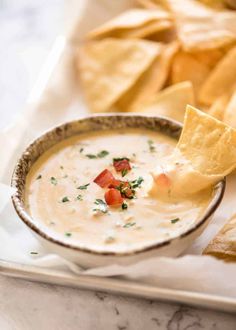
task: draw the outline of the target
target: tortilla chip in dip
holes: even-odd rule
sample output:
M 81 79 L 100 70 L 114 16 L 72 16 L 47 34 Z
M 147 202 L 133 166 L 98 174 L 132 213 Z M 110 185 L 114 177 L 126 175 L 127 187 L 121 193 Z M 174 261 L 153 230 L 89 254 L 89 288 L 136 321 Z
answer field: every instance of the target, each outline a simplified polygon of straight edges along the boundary
M 190 106 L 187 106 L 185 117 L 184 125 L 177 147 L 185 158 L 188 159 L 196 170 L 207 175 L 219 175 L 223 177 L 229 174 L 236 166 L 236 130 L 230 127 L 224 123 Z
M 168 77 L 171 63 L 172 59 L 174 55 L 178 49 L 179 45 L 176 41 L 167 45 L 159 43 L 160 47 L 162 47 L 160 54 L 151 65 L 140 77 L 136 82 L 119 100 L 116 105 L 117 108 L 122 111 L 135 111 L 144 104 L 163 87 Z
M 181 122 L 183 121 L 186 107 L 188 103 L 189 104 L 193 105 L 195 104 L 193 87 L 191 82 L 187 81 L 169 87 L 161 91 L 154 96 L 145 106 L 138 109 L 137 110 L 148 114 L 159 115 L 168 117 Z
M 222 122 L 188 105 L 186 111 L 183 129 L 174 153 L 163 162 L 158 164 L 155 172 L 152 173 L 154 182 L 149 194 L 155 195 L 160 194 L 164 196 L 168 194 L 174 196 L 185 196 L 196 193 L 212 186 L 219 181 L 225 176 L 234 170 L 236 166 L 236 130 L 235 130 Z M 161 186 L 159 182 L 159 178 L 164 175 L 168 179 L 169 185 Z
M 218 258 L 222 259 L 226 261 L 236 261 L 236 215 L 234 214 L 231 218 L 223 227 L 214 238 L 210 242 L 203 252 L 203 254 L 211 255 Z
M 236 47 L 234 47 L 220 60 L 208 77 L 202 86 L 199 94 L 199 98 L 202 103 L 210 105 L 220 96 L 228 92 L 233 88 L 236 83 Z
M 140 38 L 160 30 L 169 28 L 173 26 L 172 17 L 170 13 L 161 8 L 157 10 L 136 9 L 132 9 L 125 12 L 116 17 L 97 28 L 88 33 L 87 37 L 90 39 L 105 38 L 109 37 L 116 38 L 130 38 L 135 37 Z
M 123 40 L 110 38 L 99 41 L 93 41 L 87 43 L 79 49 L 78 54 L 77 63 L 79 71 L 79 75 L 84 92 L 90 109 L 95 112 L 99 112 L 108 111 L 113 104 L 125 93 L 150 66 L 160 53 L 163 47 L 160 44 L 148 41 L 136 39 L 129 39 Z

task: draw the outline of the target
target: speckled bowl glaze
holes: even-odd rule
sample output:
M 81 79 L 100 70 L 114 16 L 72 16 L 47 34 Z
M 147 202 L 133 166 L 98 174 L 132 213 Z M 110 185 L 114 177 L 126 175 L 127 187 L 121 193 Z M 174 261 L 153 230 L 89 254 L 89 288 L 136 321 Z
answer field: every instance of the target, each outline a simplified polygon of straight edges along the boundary
M 123 253 L 98 252 L 88 248 L 82 248 L 77 245 L 69 243 L 56 235 L 49 234 L 46 228 L 44 227 L 27 213 L 24 202 L 25 187 L 26 177 L 35 161 L 47 150 L 59 142 L 76 134 L 110 129 L 133 128 L 143 128 L 163 133 L 176 139 L 179 138 L 182 128 L 181 124 L 166 118 L 149 116 L 118 114 L 99 114 L 64 124 L 49 131 L 30 144 L 28 148 L 24 151 L 15 168 L 12 179 L 12 186 L 16 188 L 16 192 L 12 198 L 15 209 L 20 218 L 38 238 L 44 246 L 54 253 L 58 254 L 85 267 L 91 267 L 105 265 L 113 263 L 124 264 L 130 264 L 147 258 L 159 256 L 169 256 L 174 257 L 179 255 L 192 243 L 195 238 L 199 236 L 209 222 L 213 214 L 221 202 L 225 188 L 225 180 L 223 180 L 214 187 L 212 198 L 202 218 L 193 226 L 179 236 L 160 243 L 153 244 L 144 248 L 135 249 L 131 252 Z

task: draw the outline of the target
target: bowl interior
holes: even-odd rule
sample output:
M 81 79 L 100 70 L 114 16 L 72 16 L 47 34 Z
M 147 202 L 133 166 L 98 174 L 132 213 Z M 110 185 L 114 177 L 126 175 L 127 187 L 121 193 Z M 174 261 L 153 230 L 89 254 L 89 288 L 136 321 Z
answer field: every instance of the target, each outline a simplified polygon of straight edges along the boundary
M 117 114 L 103 115 L 99 114 L 94 116 L 88 117 L 64 124 L 55 128 L 41 136 L 32 143 L 29 146 L 23 153 L 15 167 L 12 179 L 12 186 L 16 188 L 16 192 L 12 198 L 15 209 L 19 216 L 31 229 L 44 238 L 60 245 L 78 250 L 82 250 L 79 246 L 66 243 L 61 239 L 53 237 L 44 231 L 41 225 L 35 222 L 26 211 L 24 200 L 26 178 L 32 166 L 43 153 L 59 142 L 74 135 L 88 132 L 113 129 L 132 128 L 150 129 L 157 132 L 161 132 L 176 139 L 180 136 L 182 125 L 179 123 L 166 118 L 160 117 L 133 115 L 125 115 Z M 221 202 L 224 193 L 225 185 L 225 180 L 223 180 L 214 187 L 212 198 L 202 218 L 193 226 L 183 233 L 180 237 L 184 237 L 192 232 L 202 225 L 214 212 Z M 153 246 L 148 247 L 148 249 L 163 246 L 163 243 L 158 243 Z M 175 238 L 165 240 L 164 245 L 175 239 Z M 132 252 L 133 254 L 144 250 L 136 250 Z M 99 252 L 89 250 L 89 252 L 97 253 Z M 109 251 L 102 254 L 112 254 Z

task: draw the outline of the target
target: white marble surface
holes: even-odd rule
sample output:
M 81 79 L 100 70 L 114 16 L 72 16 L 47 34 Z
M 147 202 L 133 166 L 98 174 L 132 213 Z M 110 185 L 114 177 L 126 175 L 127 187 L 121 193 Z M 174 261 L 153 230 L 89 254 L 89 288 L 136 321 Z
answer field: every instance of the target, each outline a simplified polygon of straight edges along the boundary
M 146 300 L 115 296 L 108 294 L 85 291 L 49 285 L 32 283 L 0 276 L 0 330 L 61 330 L 74 329 L 93 330 L 97 329 L 138 330 L 146 329 L 191 330 L 203 329 L 212 330 L 236 330 L 236 316 L 228 314 L 150 301 Z M 0 0 L 0 125 L 0 129 L 11 123 L 14 117 L 20 113 L 28 93 L 36 77 L 52 43 L 62 24 L 64 0 Z
M 148 300 L 135 299 L 110 295 L 98 292 L 92 292 L 41 284 L 35 284 L 28 282 L 0 277 L 0 329 L 3 330 L 55 330 L 76 330 L 80 329 L 87 330 L 141 330 L 145 329 L 150 330 L 158 329 L 175 330 L 235 330 L 236 326 L 236 316 L 211 311 L 207 311 L 174 305 L 165 304 Z

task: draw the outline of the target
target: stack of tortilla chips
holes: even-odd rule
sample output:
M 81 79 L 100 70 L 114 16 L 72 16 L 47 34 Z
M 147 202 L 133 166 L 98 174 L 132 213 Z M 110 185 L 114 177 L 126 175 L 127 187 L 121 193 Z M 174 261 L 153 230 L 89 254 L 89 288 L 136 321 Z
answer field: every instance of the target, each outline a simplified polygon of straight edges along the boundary
M 80 82 L 89 108 L 92 112 L 120 111 L 125 112 L 141 112 L 149 114 L 163 115 L 182 122 L 187 104 L 196 105 L 208 113 L 236 128 L 236 62 L 236 12 L 229 5 L 230 1 L 222 0 L 137 0 L 137 7 L 127 11 L 89 32 L 76 54 L 76 60 Z

